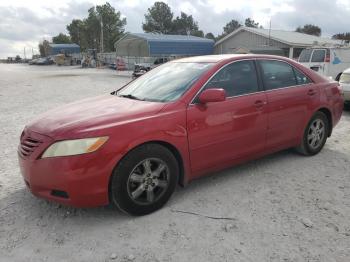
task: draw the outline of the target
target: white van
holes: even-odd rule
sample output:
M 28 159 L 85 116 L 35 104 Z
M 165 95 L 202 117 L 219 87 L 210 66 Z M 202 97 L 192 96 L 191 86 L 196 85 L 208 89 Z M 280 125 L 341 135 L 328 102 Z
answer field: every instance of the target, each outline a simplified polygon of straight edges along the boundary
M 350 48 L 348 47 L 316 47 L 304 49 L 301 53 L 299 57 L 298 62 L 322 75 L 327 77 L 331 77 L 338 81 L 342 72 L 346 69 L 350 67 Z
M 345 103 L 350 104 L 350 68 L 349 68 L 343 72 L 340 77 L 339 82 L 341 88 Z

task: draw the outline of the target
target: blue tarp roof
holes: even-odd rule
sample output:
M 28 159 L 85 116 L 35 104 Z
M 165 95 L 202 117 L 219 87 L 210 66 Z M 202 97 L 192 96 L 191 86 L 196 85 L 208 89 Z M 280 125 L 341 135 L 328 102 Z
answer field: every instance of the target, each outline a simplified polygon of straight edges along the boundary
M 62 53 L 66 53 L 70 54 L 75 53 L 80 53 L 80 46 L 76 44 L 72 43 L 74 44 L 49 44 L 50 48 L 50 55 L 54 55 Z
M 130 33 L 125 36 L 116 43 L 116 47 L 119 46 L 119 47 L 123 46 L 122 42 L 124 41 L 131 44 L 142 40 L 146 42 L 148 46 L 149 56 L 174 55 L 183 55 L 187 56 L 194 55 L 207 55 L 213 53 L 214 45 L 214 41 L 210 39 L 193 36 L 181 35 L 169 35 L 149 33 Z M 130 45 L 125 45 L 126 49 Z

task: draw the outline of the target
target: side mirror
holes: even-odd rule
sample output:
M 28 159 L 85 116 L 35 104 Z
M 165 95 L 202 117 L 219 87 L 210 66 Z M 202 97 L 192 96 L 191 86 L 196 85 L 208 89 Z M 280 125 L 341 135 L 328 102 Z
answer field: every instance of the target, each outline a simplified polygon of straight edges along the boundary
M 218 88 L 211 88 L 213 89 L 208 89 L 202 92 L 199 96 L 199 101 L 201 104 L 205 104 L 211 102 L 218 102 L 225 101 L 226 99 L 226 92 L 224 89 Z

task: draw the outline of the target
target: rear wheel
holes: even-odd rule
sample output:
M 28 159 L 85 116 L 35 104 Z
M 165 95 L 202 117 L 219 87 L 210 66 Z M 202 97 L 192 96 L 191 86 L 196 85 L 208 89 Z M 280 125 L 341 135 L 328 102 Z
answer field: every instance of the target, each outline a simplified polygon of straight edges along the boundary
M 305 155 L 314 155 L 320 152 L 326 142 L 329 132 L 330 124 L 328 119 L 326 115 L 320 111 L 316 112 L 309 122 L 304 132 L 303 139 L 301 145 L 297 149 L 298 152 Z
M 163 146 L 156 144 L 146 144 L 135 149 L 128 153 L 126 157 L 119 163 L 113 174 L 111 185 L 111 200 L 120 209 L 125 212 L 132 215 L 145 215 L 160 209 L 168 200 L 174 191 L 178 180 L 179 169 L 177 161 L 171 152 Z

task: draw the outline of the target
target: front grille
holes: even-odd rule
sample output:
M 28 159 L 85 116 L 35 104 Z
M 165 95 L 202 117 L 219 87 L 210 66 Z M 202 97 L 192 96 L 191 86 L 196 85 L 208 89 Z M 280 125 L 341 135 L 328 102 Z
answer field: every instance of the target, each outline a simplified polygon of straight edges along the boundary
M 19 152 L 22 157 L 27 157 L 31 155 L 35 150 L 42 142 L 38 140 L 31 137 L 27 137 L 23 139 L 22 138 L 19 148 Z

